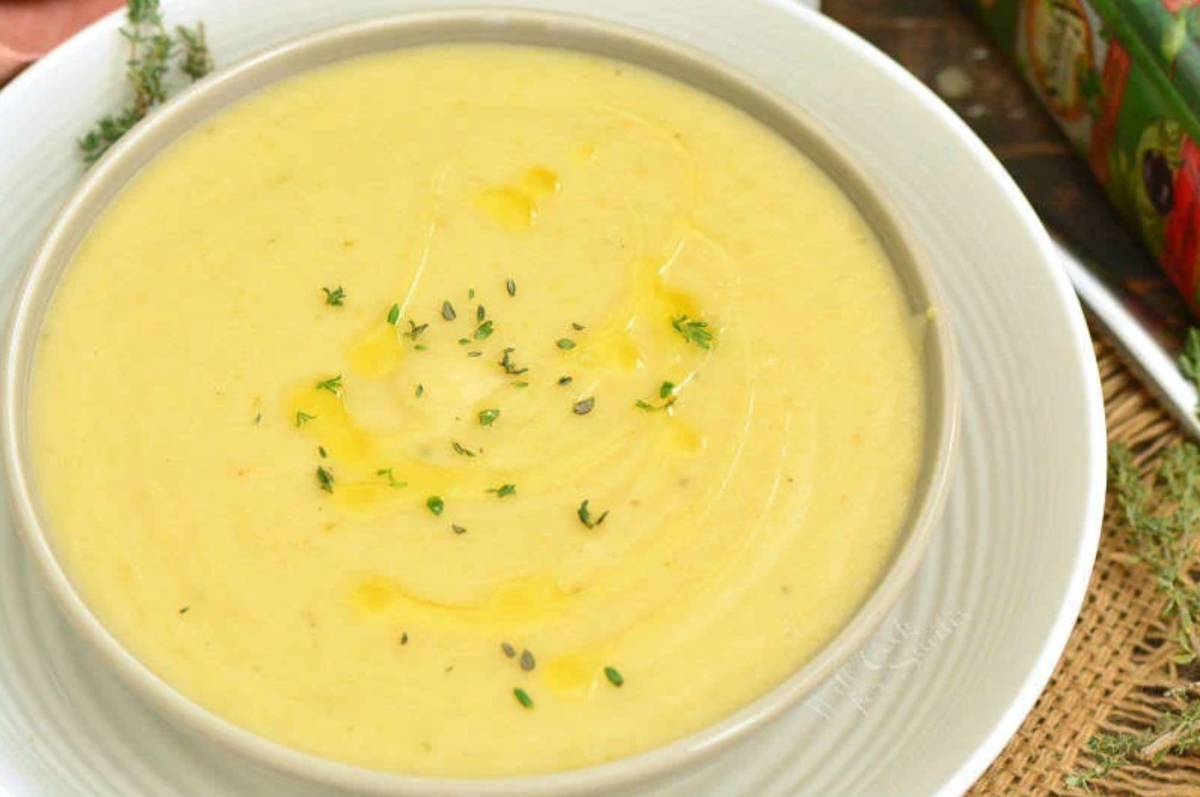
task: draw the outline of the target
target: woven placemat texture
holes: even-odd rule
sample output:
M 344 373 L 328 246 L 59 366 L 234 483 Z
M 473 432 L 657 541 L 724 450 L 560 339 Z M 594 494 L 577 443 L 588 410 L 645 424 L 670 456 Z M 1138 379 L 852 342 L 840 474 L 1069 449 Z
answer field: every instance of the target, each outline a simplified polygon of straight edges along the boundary
M 1127 565 L 1126 549 L 1110 507 L 1106 515 L 1100 549 L 1083 608 L 1062 659 L 1037 704 L 1004 751 L 969 792 L 969 797 L 1000 795 L 1071 795 L 1064 785 L 1065 774 L 1088 763 L 1084 750 L 1088 739 L 1097 733 L 1141 730 L 1169 703 L 1163 692 L 1181 682 L 1170 680 L 1166 667 L 1172 647 L 1163 643 L 1169 631 L 1159 619 L 1164 603 L 1147 571 Z M 1121 362 L 1112 347 L 1098 338 L 1095 345 L 1101 375 L 1110 441 L 1125 443 L 1133 448 L 1144 467 L 1152 467 L 1163 448 L 1181 439 L 1178 428 Z M 1200 757 L 1168 757 L 1160 767 L 1137 767 L 1115 774 L 1094 789 L 1095 794 L 1147 797 L 1200 797 Z

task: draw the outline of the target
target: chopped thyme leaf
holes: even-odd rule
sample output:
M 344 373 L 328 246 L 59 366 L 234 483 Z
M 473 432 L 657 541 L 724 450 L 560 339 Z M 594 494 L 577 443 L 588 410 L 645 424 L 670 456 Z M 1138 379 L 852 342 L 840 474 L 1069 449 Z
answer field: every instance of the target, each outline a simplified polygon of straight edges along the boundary
M 467 529 L 461 525 L 455 524 L 451 525 L 452 530 L 455 534 L 460 535 L 466 533 Z
M 387 313 L 386 320 L 388 324 L 394 326 L 398 323 L 400 312 L 400 308 L 398 304 L 393 304 Z
M 486 317 L 486 311 L 484 306 L 481 303 L 477 308 L 476 315 L 476 319 L 477 323 L 482 323 Z
M 526 388 L 529 386 L 529 382 L 521 380 L 513 381 L 512 385 L 517 388 Z
M 711 349 L 716 342 L 715 337 L 707 321 L 689 318 L 686 314 L 671 318 L 672 327 L 681 334 L 686 342 L 693 343 L 706 350 Z
M 421 398 L 424 394 L 425 390 L 423 384 L 418 384 L 415 389 L 415 398 Z
M 263 415 L 260 411 L 256 415 L 253 421 L 254 424 L 257 425 L 261 423 Z
M 483 352 L 478 350 L 474 350 L 467 353 L 469 357 L 475 358 L 483 356 Z
M 505 641 L 501 643 L 501 649 L 504 655 L 508 658 L 514 658 L 516 654 L 515 648 L 509 643 Z
M 498 409 L 486 409 L 479 412 L 478 415 L 479 423 L 484 426 L 491 426 L 500 415 L 501 411 Z
M 334 478 L 331 471 L 322 466 L 318 466 L 316 470 L 316 478 L 321 489 L 329 493 L 333 493 Z
M 317 416 L 308 414 L 302 411 L 297 411 L 295 425 L 299 427 L 311 420 L 315 419 Z
M 607 517 L 609 513 L 607 510 L 600 514 L 597 518 L 593 519 L 589 507 L 589 500 L 585 499 L 581 504 L 577 510 L 577 515 L 581 523 L 589 529 L 593 529 L 601 525 Z
M 506 279 L 506 291 L 510 297 L 515 297 L 516 293 L 516 282 L 511 278 Z
M 327 458 L 327 453 L 326 449 L 322 446 L 318 446 L 318 450 L 320 458 Z
M 426 501 L 426 506 L 431 513 L 435 515 L 441 515 L 444 508 L 444 500 L 439 496 L 429 496 Z
M 487 320 L 480 324 L 476 329 L 473 335 L 475 340 L 483 340 L 489 337 L 493 332 L 493 320 Z
M 502 498 L 515 494 L 516 490 L 516 484 L 505 484 L 497 488 L 488 488 L 486 492 L 497 494 L 497 497 Z
M 521 669 L 526 672 L 530 672 L 535 669 L 536 663 L 534 656 L 528 649 L 524 649 L 521 654 L 519 661 Z
M 502 357 L 500 364 L 507 375 L 520 375 L 527 372 L 529 368 L 518 368 L 511 358 L 511 353 L 515 351 L 511 346 L 503 350 Z
M 340 397 L 342 389 L 342 377 L 340 374 L 325 380 L 319 381 L 316 385 L 316 389 L 321 390 L 325 390 L 336 396 Z
M 386 477 L 388 481 L 388 486 L 395 488 L 399 488 L 407 486 L 407 482 L 397 481 L 394 476 L 392 468 L 376 469 L 376 475 Z
M 409 331 L 403 334 L 414 341 L 419 338 L 421 334 L 425 332 L 429 325 L 425 324 L 418 325 L 409 318 L 408 323 L 410 327 Z
M 572 322 L 571 327 L 577 331 L 581 331 L 585 329 L 585 326 L 576 322 Z
M 455 453 L 472 458 L 476 456 L 476 453 L 466 448 L 456 441 L 452 441 L 452 447 Z
M 646 411 L 660 411 L 665 410 L 672 406 L 676 400 L 674 393 L 675 385 L 668 381 L 664 381 L 660 386 L 658 393 L 662 403 L 655 405 L 640 399 L 635 402 L 635 406 Z
M 187 613 L 191 607 L 187 606 L 183 606 L 178 610 L 178 614 L 183 615 Z
M 607 665 L 604 669 L 604 673 L 609 682 L 616 687 L 620 687 L 624 684 L 624 679 L 621 673 L 615 668 Z
M 520 705 L 527 709 L 532 709 L 534 704 L 532 699 L 522 688 L 514 688 L 513 693 Z
M 470 288 L 468 292 L 468 298 L 469 300 L 474 299 L 476 293 L 474 288 Z
M 456 318 L 456 313 L 452 305 L 449 300 L 445 300 L 442 305 L 441 310 L 441 314 L 444 320 L 449 321 L 454 321 Z
M 568 375 L 564 375 L 558 379 L 557 384 L 561 386 L 570 385 L 574 378 Z
M 559 338 L 556 342 L 557 347 L 563 350 L 570 350 L 576 347 L 576 342 L 568 338 Z
M 427 346 L 424 344 L 415 344 L 414 349 L 418 351 L 423 351 L 427 350 Z
M 595 397 L 588 397 L 575 403 L 573 407 L 573 412 L 577 415 L 587 415 L 592 411 L 595 405 Z
M 325 297 L 325 304 L 337 307 L 343 306 L 344 299 L 346 295 L 344 289 L 340 285 L 335 289 L 331 289 L 327 287 L 322 287 Z

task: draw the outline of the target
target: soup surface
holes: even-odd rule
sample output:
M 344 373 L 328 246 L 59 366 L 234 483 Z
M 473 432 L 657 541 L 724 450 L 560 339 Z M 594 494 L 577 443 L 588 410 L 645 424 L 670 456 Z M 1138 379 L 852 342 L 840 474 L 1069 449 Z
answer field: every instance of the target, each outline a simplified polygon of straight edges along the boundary
M 839 631 L 875 583 L 901 530 L 920 463 L 924 405 L 918 327 L 887 259 L 861 215 L 820 169 L 760 123 L 702 92 L 639 68 L 581 55 L 492 44 L 415 49 L 340 63 L 273 86 L 203 123 L 141 172 L 94 225 L 59 287 L 43 329 L 33 383 L 33 442 L 38 484 L 57 550 L 71 576 L 106 626 L 167 683 L 233 723 L 305 751 L 367 767 L 443 776 L 490 776 L 563 770 L 643 751 L 710 724 L 777 685 Z

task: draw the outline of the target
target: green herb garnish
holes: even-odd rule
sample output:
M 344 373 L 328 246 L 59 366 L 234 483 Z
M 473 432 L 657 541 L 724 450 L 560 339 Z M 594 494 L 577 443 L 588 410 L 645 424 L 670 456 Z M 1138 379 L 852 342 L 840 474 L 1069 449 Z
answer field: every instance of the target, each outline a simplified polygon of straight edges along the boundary
M 316 475 L 317 481 L 321 489 L 329 493 L 333 493 L 334 478 L 331 471 L 322 466 L 318 466 L 316 470 Z
M 620 672 L 615 668 L 611 666 L 606 666 L 604 669 L 604 673 L 609 682 L 616 687 L 620 687 L 624 684 L 624 679 Z
M 510 297 L 515 297 L 516 293 L 516 283 L 512 278 L 508 278 L 505 283 L 507 292 Z
M 576 322 L 572 322 L 571 327 L 577 331 L 581 331 L 585 329 L 585 326 Z
M 441 314 L 444 320 L 449 321 L 454 321 L 456 318 L 456 313 L 452 305 L 449 300 L 444 300 L 441 309 Z
M 676 399 L 674 394 L 675 384 L 665 380 L 660 386 L 658 393 L 659 397 L 663 401 L 659 404 L 655 405 L 640 399 L 635 402 L 635 406 L 646 411 L 656 411 L 665 410 L 672 406 Z
M 427 323 L 418 325 L 410 319 L 408 323 L 410 327 L 409 331 L 404 333 L 404 336 L 409 338 L 415 341 L 425 332 L 429 325 Z
M 570 350 L 576 348 L 576 343 L 572 339 L 566 338 L 561 338 L 556 341 L 557 347 L 563 350 Z
M 488 488 L 485 492 L 493 493 L 500 498 L 506 497 L 515 494 L 516 490 L 516 484 L 504 484 L 497 488 Z
M 602 524 L 609 514 L 607 510 L 594 519 L 593 518 L 589 508 L 589 500 L 584 499 L 577 510 L 577 515 L 581 523 L 589 529 L 594 529 Z
M 435 515 L 441 515 L 444 509 L 444 500 L 439 496 L 431 496 L 426 499 L 425 505 L 430 512 Z
M 476 319 L 477 323 L 482 323 L 486 317 L 486 311 L 484 306 L 481 304 L 477 306 Z
M 211 72 L 214 67 L 214 62 L 207 45 L 204 24 L 198 22 L 192 30 L 182 26 L 177 26 L 176 31 L 183 49 L 183 55 L 179 63 L 181 71 L 193 81 L 198 80 Z
M 415 398 L 421 398 L 424 394 L 425 390 L 423 384 L 418 384 L 415 389 Z
M 595 397 L 587 397 L 575 403 L 573 407 L 573 412 L 577 415 L 583 416 L 588 414 L 594 409 L 595 403 Z
M 407 482 L 399 481 L 395 479 L 392 468 L 377 469 L 375 474 L 386 478 L 390 487 L 398 488 L 407 486 Z
M 326 449 L 322 446 L 318 446 L 318 450 L 320 458 L 327 458 L 327 453 Z
M 476 453 L 466 448 L 456 441 L 452 441 L 452 447 L 456 454 L 472 458 L 476 457 Z
M 1126 555 L 1130 564 L 1146 567 L 1164 601 L 1158 620 L 1166 625 L 1161 636 L 1171 655 L 1164 658 L 1164 678 L 1178 678 L 1180 668 L 1194 668 L 1200 660 L 1200 587 L 1194 579 L 1196 548 L 1200 533 L 1200 448 L 1184 442 L 1165 449 L 1150 480 L 1144 479 L 1131 451 L 1123 445 L 1110 446 L 1108 488 L 1114 499 L 1116 521 L 1120 523 L 1131 555 Z M 1200 691 L 1195 683 L 1187 683 L 1180 688 L 1164 690 L 1164 696 L 1175 704 L 1137 733 L 1102 734 L 1091 738 L 1086 745 L 1093 764 L 1066 775 L 1066 786 L 1089 791 L 1094 783 L 1123 768 L 1159 764 L 1167 754 L 1184 755 L 1200 752 Z M 1180 364 L 1185 373 L 1195 373 L 1200 351 L 1200 336 L 1191 333 Z
M 520 705 L 527 709 L 532 709 L 534 705 L 532 698 L 521 688 L 513 688 L 513 694 Z
M 396 326 L 398 322 L 400 314 L 400 306 L 397 304 L 393 304 L 387 313 L 386 320 L 389 325 Z
M 302 426 L 310 420 L 314 420 L 317 416 L 308 414 L 302 411 L 298 411 L 296 414 L 295 426 L 298 427 Z
M 480 324 L 473 333 L 474 340 L 483 340 L 489 337 L 493 332 L 493 320 L 487 320 Z
M 337 307 L 343 306 L 345 296 L 346 296 L 344 289 L 340 285 L 334 289 L 326 287 L 322 287 L 325 297 L 325 304 Z
M 321 381 L 316 384 L 316 389 L 321 390 L 325 390 L 335 395 L 340 397 L 342 389 L 342 377 L 340 374 L 325 380 Z
M 511 358 L 511 354 L 516 350 L 511 347 L 503 349 L 502 357 L 500 364 L 507 375 L 520 375 L 527 372 L 529 368 L 518 368 Z
M 568 375 L 564 375 L 558 379 L 557 384 L 561 386 L 570 385 L 574 378 Z
M 479 423 L 484 426 L 491 426 L 500 415 L 501 411 L 498 409 L 486 409 L 479 412 L 478 415 Z
M 701 348 L 707 350 L 712 348 L 716 341 L 714 333 L 706 321 L 690 318 L 686 315 L 681 315 L 671 319 L 671 323 L 674 329 L 681 334 L 686 342 L 694 343 Z
M 451 525 L 452 530 L 455 534 L 460 535 L 466 533 L 467 529 L 461 525 L 455 524 Z
M 159 0 L 129 0 L 126 13 L 127 24 L 119 30 L 129 45 L 125 66 L 125 77 L 133 93 L 132 102 L 119 112 L 102 117 L 77 143 L 85 163 L 90 164 L 97 160 L 155 106 L 165 101 L 168 94 L 167 77 L 177 46 L 182 46 L 182 55 L 178 63 L 181 71 L 194 81 L 211 71 L 213 64 L 207 45 L 203 25 L 198 23 L 193 30 L 180 26 L 175 29 L 179 42 L 174 41 L 167 32 L 162 19 Z

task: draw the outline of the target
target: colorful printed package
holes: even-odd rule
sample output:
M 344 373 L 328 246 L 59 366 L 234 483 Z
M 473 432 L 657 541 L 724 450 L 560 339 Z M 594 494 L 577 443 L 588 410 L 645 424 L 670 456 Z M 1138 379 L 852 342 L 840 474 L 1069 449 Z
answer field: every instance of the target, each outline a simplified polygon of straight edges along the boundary
M 1142 238 L 1196 313 L 1200 311 L 1200 117 L 1200 0 L 968 0 L 1088 161 L 1110 198 Z

